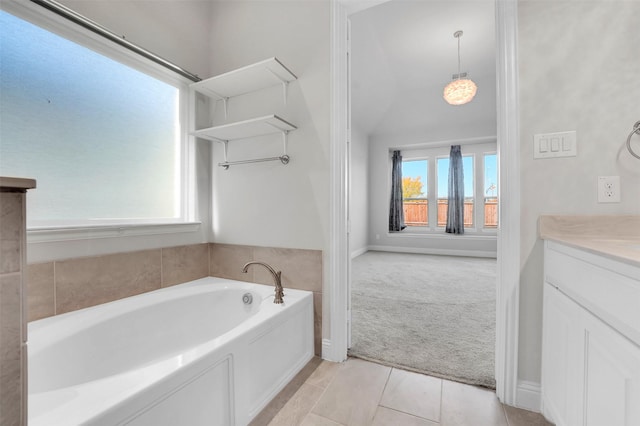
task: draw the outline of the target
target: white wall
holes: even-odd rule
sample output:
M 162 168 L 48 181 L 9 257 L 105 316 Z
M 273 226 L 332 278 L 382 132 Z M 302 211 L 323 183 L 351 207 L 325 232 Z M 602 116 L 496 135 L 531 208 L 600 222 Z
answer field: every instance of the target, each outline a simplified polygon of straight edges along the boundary
M 329 293 L 325 287 L 329 273 L 326 254 L 329 248 L 330 199 L 329 195 L 330 116 L 330 1 L 293 2 L 289 1 L 237 1 L 213 2 L 210 52 L 212 76 L 274 56 L 283 62 L 299 79 L 289 84 L 287 103 L 283 103 L 281 88 L 277 86 L 231 99 L 229 103 L 229 116 L 226 121 L 219 102 L 215 107 L 213 121 L 217 124 L 275 113 L 299 128 L 289 134 L 288 150 L 291 160 L 288 165 L 272 162 L 233 166 L 228 171 L 216 166 L 223 158 L 223 147 L 217 143 L 213 145 L 213 207 L 212 212 L 213 234 L 212 241 L 221 243 L 322 250 L 325 255 L 323 266 L 323 338 L 329 338 Z M 282 155 L 281 135 L 277 135 L 229 142 L 229 161 Z
M 62 0 L 64 5 L 148 50 L 194 73 L 209 74 L 208 36 L 210 24 L 210 4 L 206 2 L 160 2 L 138 1 L 115 2 L 103 0 L 91 1 Z M 33 263 L 75 257 L 206 242 L 210 239 L 210 145 L 199 143 L 195 146 L 196 179 L 196 219 L 202 222 L 201 226 L 191 227 L 187 230 L 175 230 L 167 234 L 165 228 L 138 236 L 137 232 L 106 238 L 95 237 L 91 231 L 78 233 L 78 239 L 61 241 L 49 237 L 47 241 L 37 242 L 29 235 L 28 251 L 28 263 Z M 61 22 L 67 22 L 31 2 L 21 2 L 20 9 L 46 14 Z
M 640 14 L 640 1 L 613 1 L 595 2 L 559 1 L 555 2 L 519 1 L 519 52 L 522 216 L 521 221 L 521 262 L 519 379 L 540 382 L 541 326 L 541 305 L 543 277 L 543 245 L 537 234 L 537 221 L 540 214 L 640 214 L 640 160 L 633 159 L 623 147 L 632 126 L 640 118 L 637 101 L 640 97 L 639 58 L 640 35 L 637 18 Z M 540 160 L 533 160 L 533 134 L 577 130 L 577 157 Z M 597 204 L 596 177 L 602 175 L 617 175 L 621 177 L 622 201 L 616 204 Z
M 212 2 L 206 1 L 160 1 L 138 0 L 117 1 L 105 0 L 59 0 L 62 4 L 83 15 L 132 42 L 164 58 L 201 77 L 209 75 L 209 47 L 210 13 Z
M 350 163 L 350 193 L 349 200 L 350 236 L 349 247 L 352 257 L 356 256 L 365 252 L 368 246 L 369 211 L 369 172 L 368 137 L 358 127 L 352 127 L 351 132 Z
M 330 25 L 329 2 L 251 1 L 214 2 L 212 13 L 211 52 L 211 69 L 214 76 L 274 56 L 286 65 L 299 79 L 289 84 L 287 104 L 283 103 L 281 86 L 277 86 L 231 99 L 228 120 L 224 119 L 221 103 L 216 106 L 215 123 L 230 122 L 275 113 L 299 128 L 289 134 L 288 153 L 292 159 L 288 165 L 275 162 L 233 166 L 228 170 L 213 166 L 213 242 L 223 243 L 326 250 L 328 246 L 329 204 L 329 130 L 330 59 L 329 55 Z M 281 135 L 268 136 L 229 142 L 229 161 L 282 155 Z M 214 165 L 223 160 L 222 144 L 214 143 Z

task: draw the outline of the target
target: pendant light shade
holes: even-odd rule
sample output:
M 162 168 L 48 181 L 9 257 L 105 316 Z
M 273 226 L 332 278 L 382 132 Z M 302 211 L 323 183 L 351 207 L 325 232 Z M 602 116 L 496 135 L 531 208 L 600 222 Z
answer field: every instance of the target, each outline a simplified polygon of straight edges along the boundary
M 466 77 L 466 73 L 460 73 L 460 38 L 464 32 L 460 31 L 456 31 L 453 36 L 458 39 L 458 74 L 454 75 L 454 79 L 450 83 L 445 86 L 443 93 L 443 97 L 450 105 L 462 105 L 471 101 L 477 93 L 477 85 L 470 79 L 461 77 Z

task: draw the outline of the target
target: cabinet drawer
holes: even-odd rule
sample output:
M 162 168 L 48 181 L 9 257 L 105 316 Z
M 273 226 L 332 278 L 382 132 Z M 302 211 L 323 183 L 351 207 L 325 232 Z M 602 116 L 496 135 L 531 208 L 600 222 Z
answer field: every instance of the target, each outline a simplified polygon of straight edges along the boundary
M 545 280 L 559 289 L 588 310 L 640 346 L 640 281 L 633 275 L 618 272 L 623 270 L 635 272 L 626 265 L 622 269 L 614 262 L 604 262 L 597 264 L 591 259 L 587 253 L 562 245 L 547 241 L 545 253 Z

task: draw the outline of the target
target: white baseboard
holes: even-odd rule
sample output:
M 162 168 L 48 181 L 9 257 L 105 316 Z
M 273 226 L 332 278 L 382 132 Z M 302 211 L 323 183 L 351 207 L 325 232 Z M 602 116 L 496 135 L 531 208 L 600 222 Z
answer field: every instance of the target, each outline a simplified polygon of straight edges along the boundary
M 410 247 L 396 246 L 375 245 L 367 247 L 369 251 L 379 251 L 390 252 L 405 253 L 428 254 L 458 256 L 473 257 L 496 258 L 497 253 L 493 251 L 460 250 L 443 249 L 433 248 L 424 248 Z
M 332 347 L 331 340 L 329 339 L 322 339 L 321 358 L 326 360 L 333 361 L 334 355 L 332 352 Z
M 518 380 L 517 386 L 516 403 L 516 407 L 535 412 L 541 412 L 541 388 L 540 383 L 522 380 Z
M 365 253 L 369 250 L 369 249 L 368 245 L 357 250 L 352 251 L 350 257 L 351 255 L 351 259 L 353 259 Z

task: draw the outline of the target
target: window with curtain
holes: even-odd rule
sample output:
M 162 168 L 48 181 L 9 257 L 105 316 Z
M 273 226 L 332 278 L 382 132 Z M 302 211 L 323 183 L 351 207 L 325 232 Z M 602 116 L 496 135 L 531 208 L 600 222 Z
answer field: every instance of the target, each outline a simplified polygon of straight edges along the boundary
M 404 231 L 421 233 L 442 232 L 446 226 L 448 207 L 449 146 L 403 149 L 403 162 L 402 173 L 406 188 L 419 186 L 414 182 L 419 180 L 422 185 L 422 195 L 416 196 L 404 190 L 404 218 L 408 229 Z M 464 203 L 465 217 L 465 231 L 494 233 L 498 225 L 498 182 L 496 145 L 492 142 L 462 145 L 463 158 L 465 198 Z
M 46 226 L 181 222 L 185 220 L 185 163 L 184 159 L 188 82 L 169 71 L 148 73 L 144 58 L 132 58 L 124 63 L 103 55 L 76 42 L 53 33 L 4 11 L 0 11 L 0 93 L 0 174 L 36 178 L 38 187 L 28 197 L 28 227 Z
M 449 186 L 448 182 L 449 176 L 449 165 L 450 161 L 447 156 L 446 158 L 437 158 L 437 204 L 438 214 L 437 227 L 446 227 L 448 209 L 448 196 Z M 462 159 L 464 174 L 464 226 L 470 228 L 474 226 L 474 209 L 475 205 L 474 194 L 474 184 L 475 180 L 473 162 L 474 164 L 474 155 L 463 155 Z

